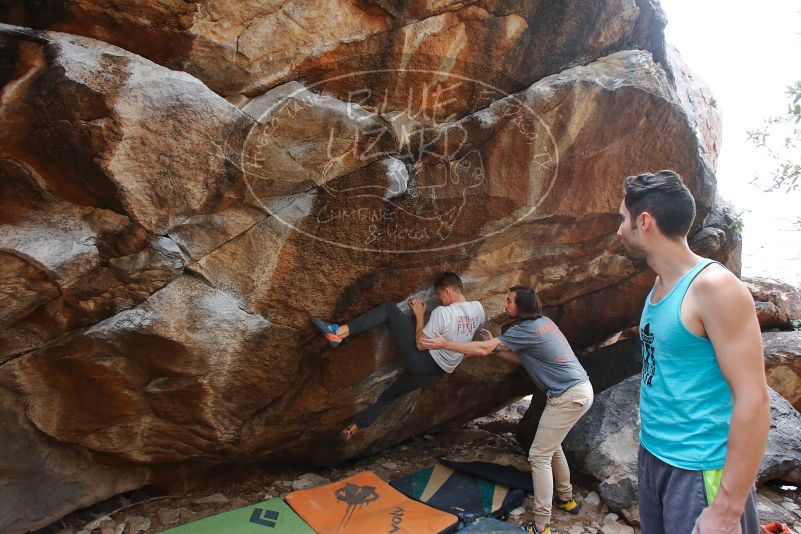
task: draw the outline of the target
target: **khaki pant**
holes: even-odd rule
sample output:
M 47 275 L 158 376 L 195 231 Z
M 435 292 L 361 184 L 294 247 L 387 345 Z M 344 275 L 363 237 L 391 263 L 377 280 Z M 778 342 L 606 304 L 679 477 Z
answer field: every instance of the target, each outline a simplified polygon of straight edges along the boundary
M 569 468 L 561 444 L 569 431 L 589 409 L 593 401 L 593 390 L 589 381 L 572 387 L 556 398 L 548 398 L 546 406 L 539 423 L 535 437 L 530 450 L 528 459 L 532 469 L 534 496 L 533 516 L 536 523 L 550 524 L 550 521 L 555 479 L 557 495 L 572 496 Z

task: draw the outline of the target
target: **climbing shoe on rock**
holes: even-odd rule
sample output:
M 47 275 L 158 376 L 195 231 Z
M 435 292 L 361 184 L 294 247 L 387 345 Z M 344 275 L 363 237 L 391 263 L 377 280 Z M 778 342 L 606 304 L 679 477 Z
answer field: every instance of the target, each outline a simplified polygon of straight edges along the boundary
M 338 347 L 342 341 L 341 337 L 337 335 L 338 325 L 333 323 L 326 322 L 316 317 L 311 317 L 310 322 L 319 330 L 320 330 L 327 341 L 330 347 Z
M 352 439 L 357 432 L 358 432 L 359 428 L 354 422 L 340 432 L 339 436 L 340 440 L 345 441 Z

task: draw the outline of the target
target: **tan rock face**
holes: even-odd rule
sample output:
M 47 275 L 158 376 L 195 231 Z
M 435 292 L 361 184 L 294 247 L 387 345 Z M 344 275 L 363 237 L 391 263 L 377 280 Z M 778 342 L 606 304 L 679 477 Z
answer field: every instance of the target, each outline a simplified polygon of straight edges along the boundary
M 793 331 L 789 332 L 764 332 L 763 337 L 767 383 L 778 393 L 792 404 L 797 410 L 801 411 L 801 332 Z
M 40 347 L 46 342 L 72 329 L 93 324 L 110 315 L 140 302 L 179 273 L 185 264 L 178 246 L 157 236 L 150 236 L 126 217 L 106 209 L 81 206 L 58 199 L 46 191 L 38 191 L 29 180 L 28 167 L 4 160 L 7 164 L 0 167 L 0 249 L 7 259 L 2 266 L 5 302 L 0 339 L 0 361 Z
M 293 346 L 295 333 L 272 325 L 262 317 L 245 313 L 231 297 L 193 278 L 181 276 L 138 307 L 119 314 L 59 343 L 8 363 L 6 371 L 13 374 L 32 401 L 27 413 L 37 428 L 93 451 L 116 454 L 127 460 L 138 462 L 169 462 L 209 454 L 225 457 L 227 446 L 238 440 L 237 429 L 256 411 L 284 393 L 297 370 L 297 357 L 278 354 L 278 347 Z M 80 389 L 70 385 L 76 375 L 83 377 Z M 265 354 L 270 354 L 271 366 L 264 365 Z
M 573 2 L 566 3 L 541 0 L 458 2 L 368 2 L 323 0 L 309 1 L 234 2 L 209 0 L 193 3 L 173 1 L 156 4 L 142 0 L 121 4 L 107 0 L 81 0 L 45 10 L 24 3 L 0 8 L 0 22 L 88 36 L 120 46 L 170 68 L 191 72 L 219 94 L 253 96 L 300 76 L 311 83 L 348 73 L 388 69 L 406 69 L 408 74 L 377 81 L 371 73 L 357 80 L 331 80 L 325 87 L 344 100 L 352 89 L 376 103 L 387 100 L 403 108 L 410 90 L 418 93 L 442 75 L 480 80 L 491 87 L 518 90 L 539 79 L 573 65 L 584 64 L 604 54 L 631 47 L 652 51 L 662 60 L 664 15 L 649 2 L 629 0 Z M 461 102 L 451 109 L 468 111 L 478 99 L 474 89 L 467 84 L 449 94 Z M 373 90 L 371 95 L 361 92 L 365 86 Z
M 337 443 L 336 433 L 357 411 L 376 399 L 400 371 L 387 331 L 379 330 L 354 338 L 335 351 L 326 350 L 307 322 L 311 314 L 343 322 L 384 301 L 402 303 L 414 295 L 436 306 L 430 280 L 444 269 L 462 274 L 469 298 L 482 301 L 495 326 L 505 321 L 502 301 L 510 285 L 529 284 L 539 289 L 547 309 L 577 349 L 595 344 L 635 323 L 654 276 L 626 259 L 615 235 L 623 177 L 649 170 L 676 168 L 696 196 L 699 212 L 690 243 L 737 270 L 739 241 L 714 198 L 714 133 L 698 127 L 715 108 L 687 105 L 683 77 L 668 75 L 648 52 L 626 46 L 660 50 L 662 16 L 649 2 L 543 3 L 352 3 L 335 10 L 321 3 L 150 3 L 111 9 L 103 2 L 71 3 L 45 20 L 22 7 L 5 9 L 6 19 L 96 36 L 156 60 L 86 37 L 0 25 L 0 120 L 0 256 L 0 392 L 7 392 L 16 439 L 4 443 L 0 457 L 13 457 L 15 448 L 34 434 L 51 445 L 46 454 L 79 472 L 82 465 L 104 465 L 110 481 L 87 493 L 85 480 L 64 494 L 42 497 L 24 524 L 33 529 L 83 503 L 154 480 L 170 479 L 181 468 L 260 460 L 323 465 L 382 448 L 426 429 L 446 427 L 485 413 L 534 387 L 522 372 L 492 359 L 470 359 L 431 388 L 405 396 L 353 443 Z M 0 517 L 13 517 L 13 510 L 0 503 Z
M 667 60 L 676 83 L 677 93 L 685 108 L 692 111 L 688 117 L 693 125 L 700 140 L 702 151 L 714 167 L 722 140 L 722 130 L 719 114 L 712 111 L 716 108 L 716 101 L 710 90 L 684 63 L 676 49 L 668 46 L 667 55 Z
M 249 119 L 194 78 L 184 73 L 169 71 L 115 47 L 77 37 L 40 38 L 32 35 L 16 40 L 11 37 L 17 30 L 9 30 L 4 39 L 9 49 L 16 50 L 15 64 L 6 85 L 1 120 L 9 125 L 0 136 L 4 156 L 41 181 L 38 185 L 55 196 L 76 204 L 106 208 L 127 215 L 148 231 L 162 235 L 179 221 L 199 212 L 212 211 L 230 204 L 231 185 L 238 173 L 228 162 L 222 149 Z M 202 121 L 195 111 L 203 109 Z
M 784 330 L 792 329 L 792 320 L 801 320 L 801 290 L 791 285 L 776 280 L 754 277 L 756 278 L 743 278 L 754 299 L 759 321 L 763 331 L 776 328 Z
M 1 504 L 3 532 L 22 533 L 56 520 L 71 510 L 88 506 L 111 495 L 136 489 L 149 481 L 148 467 L 133 465 L 105 465 L 101 460 L 87 456 L 86 451 L 65 447 L 41 432 L 28 420 L 21 406 L 22 398 L 4 388 L 0 388 L 0 423 L 3 429 L 3 453 L 0 457 L 0 469 L 3 473 L 3 494 L 5 501 Z

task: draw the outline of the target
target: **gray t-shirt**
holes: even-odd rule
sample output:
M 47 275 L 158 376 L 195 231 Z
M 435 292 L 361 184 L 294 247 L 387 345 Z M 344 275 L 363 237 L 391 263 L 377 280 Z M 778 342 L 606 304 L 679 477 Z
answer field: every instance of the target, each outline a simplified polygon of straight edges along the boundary
M 525 369 L 538 388 L 545 392 L 548 397 L 557 397 L 575 385 L 588 381 L 588 375 L 579 362 L 565 337 L 554 322 L 545 316 L 534 320 L 524 320 L 514 325 L 498 337 L 508 348 L 517 353 Z

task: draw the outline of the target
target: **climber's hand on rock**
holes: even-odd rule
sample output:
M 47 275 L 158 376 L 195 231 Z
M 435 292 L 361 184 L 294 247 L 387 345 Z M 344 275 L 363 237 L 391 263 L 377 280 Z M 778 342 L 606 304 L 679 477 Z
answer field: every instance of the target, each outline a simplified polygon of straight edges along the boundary
M 426 306 L 422 300 L 415 298 L 409 300 L 409 305 L 415 315 L 416 316 L 420 316 L 424 315 L 425 310 Z

